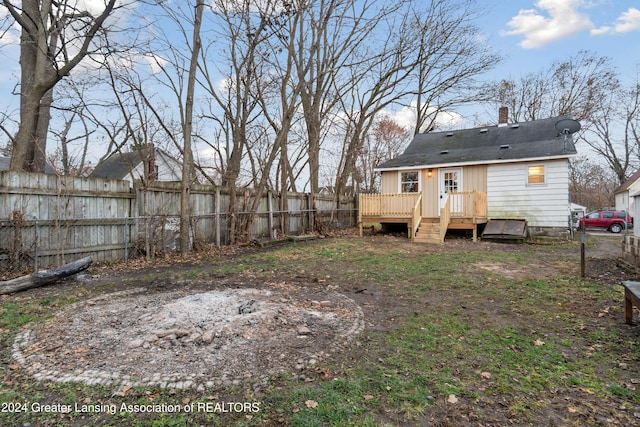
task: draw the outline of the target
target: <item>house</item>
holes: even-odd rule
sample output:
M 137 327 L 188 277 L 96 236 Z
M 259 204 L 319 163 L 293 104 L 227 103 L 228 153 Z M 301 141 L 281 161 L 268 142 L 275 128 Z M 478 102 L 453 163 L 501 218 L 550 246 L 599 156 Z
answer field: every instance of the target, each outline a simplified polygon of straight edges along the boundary
M 499 125 L 463 130 L 417 134 L 402 155 L 379 165 L 376 169 L 381 174 L 382 194 L 360 195 L 359 222 L 402 223 L 407 224 L 408 234 L 413 241 L 430 242 L 443 242 L 447 229 L 471 229 L 475 241 L 479 227 L 501 219 L 504 225 L 523 228 L 530 235 L 567 235 L 570 211 L 569 188 L 569 161 L 577 152 L 570 134 L 558 132 L 555 125 L 566 116 L 520 123 L 508 124 L 506 111 L 500 110 L 501 119 Z M 504 220 L 517 220 L 510 224 Z
M 636 172 L 619 187 L 614 192 L 615 206 L 615 210 L 622 210 L 633 213 L 634 209 L 634 199 L 633 195 L 640 192 L 640 170 Z
M 633 234 L 625 234 L 623 237 L 622 252 L 622 258 L 628 263 L 636 268 L 640 268 L 640 228 L 637 222 L 640 217 L 640 188 L 634 191 L 629 193 L 630 203 L 631 209 L 628 211 L 634 219 L 635 224 L 633 228 Z
M 8 171 L 10 166 L 11 157 L 1 156 L 0 157 L 0 171 Z M 47 174 L 54 175 L 57 173 L 56 172 L 52 166 L 51 166 L 48 161 L 45 165 L 45 169 L 44 173 Z
M 97 165 L 90 175 L 90 177 L 103 178 L 135 181 L 133 180 L 152 181 L 180 181 L 182 173 L 182 166 L 180 162 L 164 151 L 155 147 L 151 144 L 147 144 L 129 152 L 116 152 L 112 154 Z

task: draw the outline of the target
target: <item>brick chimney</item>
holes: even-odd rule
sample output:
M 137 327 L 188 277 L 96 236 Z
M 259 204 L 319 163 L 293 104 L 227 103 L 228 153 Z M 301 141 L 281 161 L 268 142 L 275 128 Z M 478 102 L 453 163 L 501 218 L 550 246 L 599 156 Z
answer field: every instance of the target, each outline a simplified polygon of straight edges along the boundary
M 149 181 L 153 181 L 158 179 L 156 170 L 155 148 L 153 143 L 148 143 L 145 147 L 145 160 L 144 158 L 145 163 L 144 168 L 145 178 Z
M 503 106 L 499 108 L 499 113 L 498 126 L 506 126 L 508 123 L 508 107 Z

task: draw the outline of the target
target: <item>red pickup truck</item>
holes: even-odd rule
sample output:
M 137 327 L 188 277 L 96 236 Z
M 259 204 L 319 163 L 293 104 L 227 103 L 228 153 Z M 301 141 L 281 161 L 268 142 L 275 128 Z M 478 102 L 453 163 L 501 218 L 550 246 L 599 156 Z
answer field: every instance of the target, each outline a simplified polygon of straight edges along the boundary
M 602 228 L 614 233 L 619 233 L 623 230 L 631 228 L 633 225 L 633 219 L 626 211 L 606 210 L 598 210 L 587 214 L 584 218 L 580 219 L 580 224 L 581 228 L 593 228 L 591 227 Z

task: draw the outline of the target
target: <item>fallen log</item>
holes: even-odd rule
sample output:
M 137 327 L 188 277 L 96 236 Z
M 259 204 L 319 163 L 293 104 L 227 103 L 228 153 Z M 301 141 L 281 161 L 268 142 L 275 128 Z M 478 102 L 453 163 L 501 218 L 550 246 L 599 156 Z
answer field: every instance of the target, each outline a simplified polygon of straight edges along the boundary
M 71 276 L 89 268 L 93 261 L 91 257 L 87 257 L 53 268 L 39 271 L 7 281 L 0 282 L 0 294 L 7 294 L 45 285 L 64 278 Z

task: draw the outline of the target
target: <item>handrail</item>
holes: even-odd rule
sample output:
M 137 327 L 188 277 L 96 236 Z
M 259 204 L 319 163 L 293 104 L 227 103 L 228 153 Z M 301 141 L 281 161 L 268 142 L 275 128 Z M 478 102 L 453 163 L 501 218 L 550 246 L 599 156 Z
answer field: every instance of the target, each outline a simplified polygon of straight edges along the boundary
M 359 213 L 360 217 L 367 216 L 411 217 L 417 199 L 421 197 L 421 193 L 403 193 L 399 194 L 359 194 Z
M 362 221 L 368 217 L 378 219 L 391 218 L 395 221 L 399 220 L 411 222 L 408 232 L 410 238 L 414 238 L 422 218 L 423 193 L 388 193 L 384 194 L 359 194 L 358 224 L 362 225 Z M 487 217 L 487 194 L 481 191 L 475 191 L 451 192 L 447 194 L 444 206 L 440 210 L 441 241 L 444 242 L 444 236 L 452 218 L 472 218 L 475 224 L 477 218 Z
M 412 232 L 410 237 L 413 241 L 421 222 L 422 218 L 422 193 L 420 193 L 413 208 L 412 223 Z
M 460 217 L 473 218 L 486 216 L 486 193 L 476 190 L 471 191 L 453 192 L 447 194 L 451 197 L 450 207 L 451 206 L 450 212 L 452 217 Z
M 446 233 L 448 227 L 450 222 L 450 197 L 447 193 L 445 202 L 443 206 L 440 211 L 440 243 L 444 243 L 444 240 Z
M 486 192 L 476 191 L 476 206 L 475 211 L 476 213 L 476 217 L 486 217 L 487 215 L 487 196 Z

